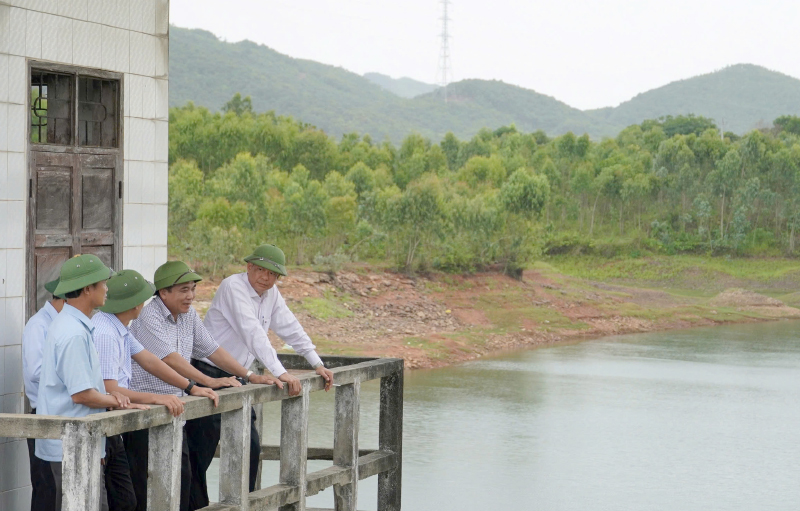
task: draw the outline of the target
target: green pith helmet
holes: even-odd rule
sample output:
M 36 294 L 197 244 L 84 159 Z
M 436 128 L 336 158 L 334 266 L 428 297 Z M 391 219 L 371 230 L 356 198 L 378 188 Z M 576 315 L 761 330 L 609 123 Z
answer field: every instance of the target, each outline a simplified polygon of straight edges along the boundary
M 287 275 L 285 264 L 285 256 L 282 250 L 276 246 L 271 244 L 265 244 L 257 247 L 251 255 L 247 256 L 244 260 L 277 273 L 283 276 Z
M 114 314 L 127 311 L 143 303 L 153 295 L 155 291 L 155 286 L 149 282 L 140 274 L 133 270 L 123 270 L 119 272 L 107 282 L 108 291 L 105 305 L 99 308 L 104 312 Z
M 68 293 L 82 289 L 87 286 L 101 282 L 109 279 L 114 273 L 111 269 L 104 265 L 98 256 L 90 254 L 82 254 L 74 257 L 63 263 L 60 272 L 59 283 L 52 293 L 56 296 L 63 296 Z
M 155 289 L 158 290 L 170 287 L 174 285 L 190 282 L 197 282 L 203 279 L 196 273 L 185 263 L 181 261 L 170 261 L 160 266 L 156 271 L 154 275 L 154 279 Z
M 53 293 L 57 287 L 59 283 L 60 279 L 56 278 L 58 279 L 48 282 L 44 285 L 45 290 L 47 291 L 51 294 L 56 298 L 61 299 L 63 299 L 63 296 L 57 296 Z

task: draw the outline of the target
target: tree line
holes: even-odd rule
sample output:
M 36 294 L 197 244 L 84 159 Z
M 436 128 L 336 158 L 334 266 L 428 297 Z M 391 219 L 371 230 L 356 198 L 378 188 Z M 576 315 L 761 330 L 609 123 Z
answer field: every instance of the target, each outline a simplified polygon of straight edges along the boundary
M 480 132 L 469 140 L 460 140 L 449 132 L 438 144 L 412 132 L 398 146 L 351 132 L 336 141 L 320 130 L 289 117 L 253 112 L 250 100 L 237 94 L 218 114 L 192 104 L 170 110 L 170 249 L 215 273 L 223 272 L 228 264 L 239 259 L 251 245 L 269 241 L 282 246 L 293 263 L 334 267 L 346 260 L 385 260 L 405 271 L 471 271 L 495 266 L 515 275 L 533 258 L 545 253 L 594 252 L 610 255 L 634 255 L 647 252 L 752 255 L 794 255 L 797 245 L 800 193 L 800 118 L 787 116 L 776 119 L 773 128 L 753 131 L 741 137 L 720 131 L 711 119 L 692 116 L 666 117 L 630 126 L 614 137 L 596 141 L 569 133 L 552 139 L 542 132 L 520 133 L 513 125 Z

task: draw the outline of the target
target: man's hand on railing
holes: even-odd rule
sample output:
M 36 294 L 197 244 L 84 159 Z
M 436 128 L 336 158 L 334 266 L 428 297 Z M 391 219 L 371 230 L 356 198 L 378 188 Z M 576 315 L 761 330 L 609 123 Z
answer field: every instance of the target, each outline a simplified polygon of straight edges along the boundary
M 300 394 L 301 390 L 301 385 L 300 380 L 296 377 L 286 372 L 281 374 L 278 379 L 283 382 L 288 384 L 289 392 L 289 396 L 295 396 Z
M 194 386 L 189 392 L 190 395 L 198 397 L 206 397 L 212 400 L 214 404 L 214 408 L 218 406 L 219 398 L 218 394 L 213 390 L 209 388 L 205 387 Z
M 129 408 L 130 404 L 130 398 L 116 391 L 112 391 L 107 393 L 116 400 L 116 405 L 109 407 L 111 409 L 125 409 Z
M 172 415 L 176 417 L 180 415 L 184 412 L 184 404 L 177 396 L 173 395 L 160 395 L 154 400 L 154 404 L 165 405 L 169 411 Z
M 283 389 L 283 383 L 278 379 L 270 375 L 260 375 L 255 373 L 250 375 L 249 380 L 250 383 L 258 384 L 273 385 L 277 385 L 279 389 Z
M 333 380 L 334 376 L 332 371 L 321 365 L 315 369 L 316 373 L 324 379 L 326 383 L 324 389 L 326 392 L 330 389 L 333 384 Z
M 211 385 L 207 386 L 215 389 L 225 388 L 232 387 L 238 387 L 243 385 L 234 377 L 225 377 L 221 378 L 213 378 Z

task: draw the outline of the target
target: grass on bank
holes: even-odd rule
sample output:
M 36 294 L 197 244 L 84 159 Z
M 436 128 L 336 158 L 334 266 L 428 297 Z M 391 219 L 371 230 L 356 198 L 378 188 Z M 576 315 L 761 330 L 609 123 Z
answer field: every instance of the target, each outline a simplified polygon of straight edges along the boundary
M 800 289 L 800 261 L 794 259 L 776 258 L 746 258 L 704 257 L 688 255 L 656 256 L 639 258 L 614 258 L 610 259 L 594 256 L 552 256 L 534 264 L 534 268 L 548 269 L 578 278 L 604 282 L 614 282 L 660 288 L 689 296 L 694 295 L 703 296 L 703 290 L 715 293 L 730 287 L 754 287 L 787 293 Z

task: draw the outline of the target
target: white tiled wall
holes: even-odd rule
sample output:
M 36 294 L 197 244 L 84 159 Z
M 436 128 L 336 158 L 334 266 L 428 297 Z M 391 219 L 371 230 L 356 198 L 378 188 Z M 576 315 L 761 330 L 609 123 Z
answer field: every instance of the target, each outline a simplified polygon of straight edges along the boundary
M 156 267 L 167 260 L 168 44 L 169 0 L 0 0 L 0 412 L 23 412 L 23 388 L 21 374 L 21 335 L 25 319 L 25 261 L 28 94 L 27 60 L 32 59 L 114 71 L 124 73 L 124 151 L 125 199 L 123 229 L 123 267 L 137 270 L 151 278 Z M 25 442 L 0 439 L 0 510 L 29 509 L 30 495 Z

